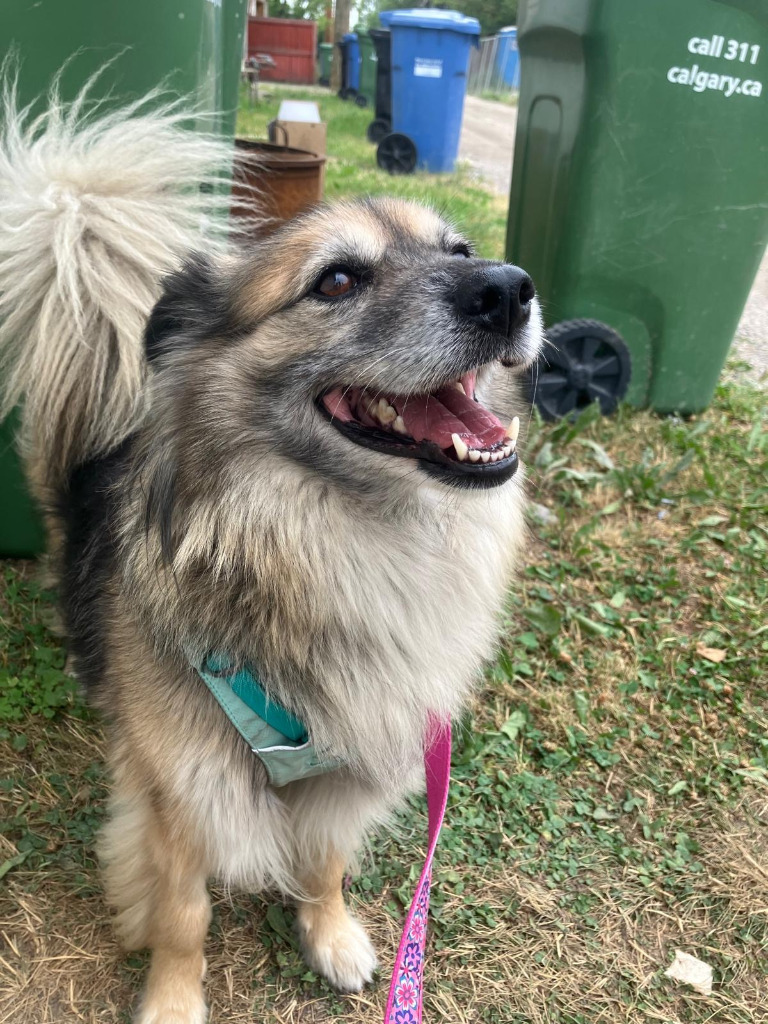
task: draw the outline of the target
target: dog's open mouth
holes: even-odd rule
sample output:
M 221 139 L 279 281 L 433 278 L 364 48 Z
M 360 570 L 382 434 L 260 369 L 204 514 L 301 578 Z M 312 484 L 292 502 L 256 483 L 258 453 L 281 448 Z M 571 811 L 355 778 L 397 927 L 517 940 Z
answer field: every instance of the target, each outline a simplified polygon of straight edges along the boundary
M 518 465 L 516 449 L 519 421 L 516 416 L 507 427 L 475 398 L 476 372 L 472 371 L 429 394 L 402 396 L 390 393 L 377 393 L 358 387 L 336 387 L 325 393 L 318 404 L 339 431 L 356 443 L 384 453 L 420 460 L 433 473 L 485 484 L 502 483 L 514 474 Z

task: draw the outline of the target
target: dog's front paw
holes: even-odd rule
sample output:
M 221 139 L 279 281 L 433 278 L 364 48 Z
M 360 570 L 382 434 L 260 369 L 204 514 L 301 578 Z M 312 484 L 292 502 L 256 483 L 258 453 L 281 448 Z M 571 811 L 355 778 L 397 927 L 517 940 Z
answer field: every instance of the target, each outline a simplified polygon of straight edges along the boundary
M 172 998 L 166 1001 L 154 999 L 150 1000 L 144 998 L 137 1015 L 134 1019 L 134 1024 L 205 1024 L 207 1017 L 207 1008 L 201 993 L 199 998 L 190 999 L 186 992 L 182 999 Z
M 205 962 L 203 959 L 202 977 L 189 977 L 187 972 L 169 970 L 162 973 L 153 967 L 137 1013 L 134 1019 L 134 1024 L 205 1024 L 207 1017 L 207 1008 L 203 992 L 202 979 L 205 974 Z
M 345 911 L 343 915 L 335 914 L 329 919 L 317 914 L 300 917 L 299 924 L 305 960 L 312 969 L 324 977 L 340 992 L 359 992 L 365 984 L 371 981 L 378 964 L 374 949 L 364 929 L 358 921 Z

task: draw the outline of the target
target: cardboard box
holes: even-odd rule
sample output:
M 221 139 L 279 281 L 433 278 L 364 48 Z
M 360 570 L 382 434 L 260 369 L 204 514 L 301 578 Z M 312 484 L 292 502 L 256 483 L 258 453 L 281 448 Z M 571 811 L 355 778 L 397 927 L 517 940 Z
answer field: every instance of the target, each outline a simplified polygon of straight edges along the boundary
M 321 121 L 317 104 L 310 101 L 299 101 L 283 100 L 277 118 L 269 124 L 269 138 L 271 142 L 312 153 L 318 156 L 326 156 L 326 124 Z

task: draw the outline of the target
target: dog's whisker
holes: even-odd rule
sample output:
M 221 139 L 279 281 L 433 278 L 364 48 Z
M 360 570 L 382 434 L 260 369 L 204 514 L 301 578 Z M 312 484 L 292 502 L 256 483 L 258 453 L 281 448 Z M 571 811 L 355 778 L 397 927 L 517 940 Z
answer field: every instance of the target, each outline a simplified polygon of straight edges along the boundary
M 386 354 L 379 357 L 372 362 L 368 364 L 364 370 L 360 374 L 361 377 L 366 374 L 375 366 L 384 361 L 387 357 Z M 357 386 L 353 382 L 345 387 L 341 393 L 341 397 L 345 398 L 349 392 Z M 331 422 L 333 422 L 334 416 L 332 413 L 331 418 Z

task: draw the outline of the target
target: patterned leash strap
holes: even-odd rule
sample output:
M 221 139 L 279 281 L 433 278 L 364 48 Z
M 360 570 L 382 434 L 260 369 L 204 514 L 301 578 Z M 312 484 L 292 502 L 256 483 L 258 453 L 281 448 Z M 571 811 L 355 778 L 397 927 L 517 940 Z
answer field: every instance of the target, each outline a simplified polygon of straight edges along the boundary
M 394 968 L 384 1020 L 384 1024 L 422 1024 L 424 950 L 426 942 L 427 920 L 429 904 L 432 862 L 445 812 L 450 781 L 451 735 L 450 723 L 435 723 L 426 744 L 424 757 L 426 774 L 429 829 L 429 845 L 426 860 L 405 922 Z

